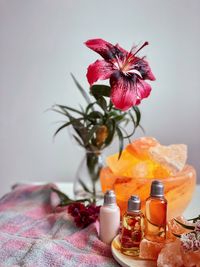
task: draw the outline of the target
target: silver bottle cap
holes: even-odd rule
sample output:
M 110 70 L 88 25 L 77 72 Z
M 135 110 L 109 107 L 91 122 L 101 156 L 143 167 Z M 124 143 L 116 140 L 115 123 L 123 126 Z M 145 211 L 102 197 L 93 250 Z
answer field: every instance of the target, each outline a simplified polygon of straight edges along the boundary
M 107 190 L 104 196 L 104 205 L 109 205 L 116 204 L 116 198 L 115 194 L 113 190 Z
M 139 197 L 135 195 L 133 195 L 129 198 L 128 203 L 128 211 L 131 212 L 139 212 L 141 208 L 141 202 Z
M 150 196 L 155 197 L 164 197 L 164 186 L 162 182 L 158 180 L 154 180 L 151 185 L 151 189 Z

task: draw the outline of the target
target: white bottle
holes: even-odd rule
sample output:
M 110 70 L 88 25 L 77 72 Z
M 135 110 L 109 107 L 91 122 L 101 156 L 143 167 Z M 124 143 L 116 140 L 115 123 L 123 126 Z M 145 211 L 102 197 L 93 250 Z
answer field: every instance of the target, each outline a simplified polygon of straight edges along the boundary
M 113 190 L 109 190 L 105 193 L 104 198 L 104 203 L 102 207 L 100 209 L 100 223 L 99 236 L 101 240 L 102 241 L 107 244 L 111 244 L 111 243 L 114 238 L 118 233 L 120 225 L 120 210 L 116 203 L 116 198 L 115 194 Z

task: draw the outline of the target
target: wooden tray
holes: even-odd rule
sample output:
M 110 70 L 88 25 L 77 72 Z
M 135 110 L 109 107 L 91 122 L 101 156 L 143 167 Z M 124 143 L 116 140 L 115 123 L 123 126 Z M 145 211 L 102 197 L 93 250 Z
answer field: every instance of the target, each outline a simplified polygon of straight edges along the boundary
M 112 242 L 111 246 L 112 254 L 115 260 L 123 267 L 155 267 L 157 266 L 156 261 L 144 260 L 135 257 L 127 256 L 121 253 L 120 250 L 120 245 L 119 236 L 120 235 L 116 236 Z

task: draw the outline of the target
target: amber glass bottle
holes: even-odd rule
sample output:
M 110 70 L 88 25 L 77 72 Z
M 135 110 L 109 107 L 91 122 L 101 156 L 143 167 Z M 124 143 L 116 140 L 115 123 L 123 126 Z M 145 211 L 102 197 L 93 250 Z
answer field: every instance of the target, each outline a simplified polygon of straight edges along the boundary
M 164 197 L 164 186 L 162 182 L 156 180 L 152 182 L 151 186 L 151 190 L 150 197 L 146 200 L 145 215 L 145 238 L 151 241 L 160 242 L 164 242 L 166 238 L 166 234 L 167 214 L 167 201 Z
M 139 254 L 139 246 L 141 241 L 143 237 L 143 229 L 144 217 L 140 209 L 141 209 L 141 204 L 140 200 L 138 196 L 131 196 L 128 202 L 128 209 L 126 213 L 124 215 L 122 220 L 121 241 L 121 252 L 126 255 L 134 256 L 138 256 Z

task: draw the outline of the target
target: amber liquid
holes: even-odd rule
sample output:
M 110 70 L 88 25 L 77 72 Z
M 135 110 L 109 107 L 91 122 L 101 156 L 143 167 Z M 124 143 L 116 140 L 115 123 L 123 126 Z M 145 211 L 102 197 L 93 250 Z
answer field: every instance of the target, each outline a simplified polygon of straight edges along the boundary
M 139 246 L 141 241 L 143 237 L 143 232 L 144 218 L 142 213 L 140 212 L 136 213 L 132 212 L 126 212 L 123 217 L 122 221 L 121 240 L 121 252 L 126 255 L 133 256 L 138 256 L 139 254 Z
M 166 238 L 166 234 L 167 214 L 167 200 L 164 198 L 153 197 L 149 197 L 146 202 L 145 215 L 145 238 L 151 241 L 158 242 L 164 242 Z

